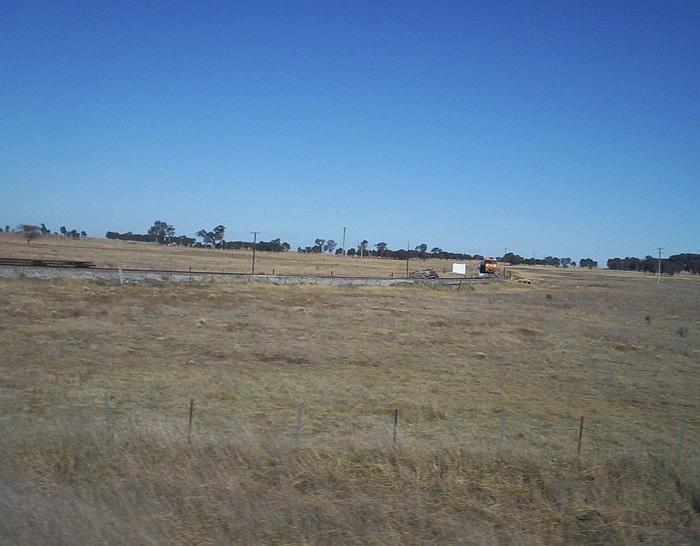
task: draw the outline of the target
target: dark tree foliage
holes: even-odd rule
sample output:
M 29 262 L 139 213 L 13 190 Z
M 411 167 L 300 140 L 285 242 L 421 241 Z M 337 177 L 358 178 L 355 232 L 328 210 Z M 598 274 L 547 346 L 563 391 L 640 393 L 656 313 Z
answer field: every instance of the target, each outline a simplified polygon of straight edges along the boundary
M 579 262 L 579 267 L 586 267 L 590 269 L 597 268 L 598 266 L 598 262 L 590 258 L 582 258 Z
M 349 248 L 346 253 L 347 256 L 356 256 L 363 255 L 389 259 L 406 260 L 407 254 L 407 249 L 390 250 L 386 242 L 380 242 L 375 244 L 374 249 L 370 249 L 368 241 L 364 240 L 355 248 Z M 428 257 L 452 260 L 482 260 L 484 256 L 477 254 L 471 255 L 471 254 L 448 252 L 438 247 L 434 247 L 430 253 L 427 252 L 428 245 L 424 243 L 409 251 L 410 259 L 416 259 L 420 258 L 425 259 Z M 325 250 L 331 252 L 327 247 L 328 243 L 332 243 L 332 240 L 315 239 L 314 245 L 302 246 L 297 247 L 297 252 L 302 253 L 317 253 Z M 336 248 L 335 255 L 341 255 L 344 249 Z
M 203 229 L 197 232 L 196 237 L 202 238 L 204 245 L 202 246 L 209 246 L 209 245 L 220 248 L 224 248 L 224 240 L 225 226 L 219 224 L 210 231 Z
M 86 236 L 85 231 L 79 231 L 75 229 L 69 229 L 65 226 L 61 226 L 59 230 L 60 234 L 64 236 L 69 238 L 78 239 L 82 236 Z M 42 223 L 40 229 L 42 235 L 50 235 L 50 230 Z
M 154 236 L 156 241 L 161 244 L 169 243 L 169 238 L 173 237 L 175 233 L 175 228 L 166 222 L 162 220 L 156 220 L 152 226 L 148 229 L 148 234 Z
M 686 272 L 694 274 L 700 274 L 700 254 L 686 253 L 682 253 L 661 259 L 661 273 L 671 275 L 681 272 Z M 648 255 L 644 258 L 631 257 L 619 258 L 611 258 L 607 260 L 607 267 L 612 270 L 633 271 L 637 271 L 651 274 L 655 274 L 658 269 L 658 258 Z
M 282 242 L 280 238 L 277 238 L 270 241 L 257 241 L 255 244 L 256 250 L 260 251 L 279 252 L 285 252 L 290 250 L 290 245 L 286 242 Z M 226 241 L 222 243 L 221 248 L 228 249 L 253 249 L 253 241 Z M 194 246 L 203 246 L 199 242 Z
M 25 237 L 27 244 L 32 240 L 37 238 L 43 234 L 39 226 L 27 224 L 20 224 L 17 229 Z
M 135 234 L 131 232 L 121 233 L 109 231 L 105 234 L 107 239 L 141 242 L 157 242 L 157 238 L 155 235 L 143 234 Z M 182 235 L 179 236 L 173 236 L 168 239 L 168 243 L 181 246 L 193 246 L 196 239 Z

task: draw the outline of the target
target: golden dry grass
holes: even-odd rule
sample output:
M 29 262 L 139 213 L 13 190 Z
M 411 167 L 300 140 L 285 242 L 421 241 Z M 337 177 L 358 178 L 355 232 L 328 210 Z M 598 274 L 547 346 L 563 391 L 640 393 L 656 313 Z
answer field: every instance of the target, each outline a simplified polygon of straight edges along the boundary
M 698 543 L 700 506 L 698 392 L 700 384 L 700 285 L 672 278 L 659 285 L 643 276 L 585 272 L 523 272 L 538 279 L 532 288 L 510 283 L 473 289 L 363 288 L 345 289 L 304 286 L 112 286 L 86 282 L 13 280 L 0 282 L 0 489 L 0 535 L 7 544 L 83 543 L 428 544 Z M 186 441 L 188 399 L 196 399 L 192 443 Z M 579 416 L 586 416 L 581 458 L 575 457 Z M 397 447 L 392 446 L 392 411 L 401 411 Z M 299 404 L 306 410 L 300 435 L 294 438 Z M 678 424 L 685 417 L 684 449 L 678 454 Z M 105 396 L 109 397 L 111 437 L 104 411 Z M 502 437 L 502 409 L 507 410 Z
M 251 273 L 252 254 L 251 250 L 216 250 L 200 248 L 173 247 L 146 243 L 135 243 L 91 238 L 75 240 L 54 236 L 40 238 L 28 243 L 18 234 L 0 232 L 0 256 L 14 258 L 59 259 L 92 261 L 97 267 L 177 270 L 186 271 L 191 267 L 193 271 Z M 350 276 L 405 277 L 406 263 L 398 260 L 367 257 L 341 257 L 324 254 L 305 255 L 294 252 L 279 253 L 256 252 L 256 273 L 296 274 Z M 453 261 L 436 259 L 418 260 L 410 261 L 410 271 L 430 267 L 442 274 L 451 271 Z M 473 271 L 478 262 L 471 262 L 469 270 Z

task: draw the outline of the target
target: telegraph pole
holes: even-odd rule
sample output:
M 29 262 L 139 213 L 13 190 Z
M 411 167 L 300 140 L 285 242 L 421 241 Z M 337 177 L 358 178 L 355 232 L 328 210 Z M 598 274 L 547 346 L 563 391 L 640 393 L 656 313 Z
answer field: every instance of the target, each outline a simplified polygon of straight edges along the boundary
M 505 279 L 506 267 L 506 259 L 505 257 L 508 250 L 508 248 L 504 248 L 503 259 L 503 266 L 502 275 L 503 279 Z
M 657 278 L 657 284 L 660 284 L 661 266 L 661 256 L 663 248 L 662 247 L 658 247 L 657 249 L 658 253 L 658 257 Z
M 406 268 L 406 278 L 409 278 L 409 269 L 410 249 L 410 241 L 408 241 L 407 244 L 407 249 Z
M 251 232 L 250 233 L 254 235 L 253 248 L 252 258 L 252 262 L 251 275 L 255 275 L 255 263 L 256 249 L 257 235 L 261 233 L 260 232 L 255 231 Z
M 346 242 L 346 227 L 343 227 L 342 249 L 342 255 L 345 256 L 346 254 L 346 250 L 345 246 Z

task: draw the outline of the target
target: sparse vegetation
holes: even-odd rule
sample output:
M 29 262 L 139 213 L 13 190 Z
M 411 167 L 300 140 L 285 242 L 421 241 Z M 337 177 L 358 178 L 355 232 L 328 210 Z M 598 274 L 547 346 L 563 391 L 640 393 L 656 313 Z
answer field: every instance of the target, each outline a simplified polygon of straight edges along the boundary
M 700 381 L 697 356 L 698 284 L 692 280 L 642 284 L 625 276 L 585 270 L 528 272 L 535 285 L 482 286 L 470 291 L 451 290 L 250 286 L 116 286 L 66 281 L 0 280 L 0 340 L 4 357 L 0 370 L 0 470 L 2 539 L 8 543 L 147 543 L 350 544 L 503 543 L 508 544 L 697 543 L 700 453 L 697 391 Z M 186 441 L 188 399 L 196 400 L 191 445 Z M 586 415 L 582 454 L 575 457 L 579 416 Z M 295 442 L 295 421 L 300 403 L 306 405 L 300 435 Z M 392 446 L 393 409 L 400 408 L 397 447 Z M 639 330 L 639 317 L 654 308 L 654 322 Z M 147 245 L 151 258 L 161 256 L 161 246 Z M 678 424 L 685 415 L 684 440 L 679 444 Z M 681 319 L 690 335 L 675 335 Z

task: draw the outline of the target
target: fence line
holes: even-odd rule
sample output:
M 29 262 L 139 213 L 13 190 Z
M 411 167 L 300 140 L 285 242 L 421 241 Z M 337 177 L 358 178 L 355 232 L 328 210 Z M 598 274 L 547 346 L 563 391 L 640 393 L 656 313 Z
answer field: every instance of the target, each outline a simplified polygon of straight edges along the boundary
M 667 437 L 667 449 L 663 452 L 668 459 L 679 465 L 684 464 L 689 457 L 696 458 L 699 454 L 695 448 L 692 455 L 686 453 L 687 441 L 688 417 L 685 413 L 679 418 L 675 438 L 671 435 Z M 585 416 L 581 415 L 575 422 L 570 422 L 570 426 L 560 431 L 564 440 L 568 436 L 569 440 L 560 446 L 563 454 L 567 452 L 566 443 L 576 448 L 576 457 L 580 459 L 583 451 L 583 438 L 585 429 L 592 439 L 595 447 L 595 430 L 589 427 L 585 428 Z M 496 425 L 497 432 L 490 437 L 497 451 L 504 453 L 510 453 L 514 448 L 508 449 L 507 432 L 509 413 L 505 407 L 500 410 L 500 430 Z M 397 406 L 391 413 L 391 429 L 386 437 L 386 445 L 397 449 L 401 443 L 406 448 L 410 443 L 399 442 L 399 418 L 400 410 Z M 113 412 L 110 401 L 114 397 L 105 393 L 103 407 L 105 427 L 111 443 L 117 437 L 114 433 L 114 425 Z M 291 434 L 295 448 L 299 445 L 305 418 L 308 412 L 305 404 L 301 402 L 297 409 L 295 424 Z M 190 397 L 185 438 L 189 445 L 194 443 L 193 427 L 195 404 L 195 399 Z M 204 430 L 198 427 L 199 432 L 198 436 L 222 436 L 229 437 L 234 434 L 233 429 L 227 432 Z M 512 433 L 517 436 L 525 436 L 521 431 L 518 435 L 518 428 L 513 420 L 511 427 Z M 653 455 L 654 451 L 647 446 L 640 446 L 641 452 Z M 447 436 L 453 436 L 449 430 L 439 431 Z M 414 437 L 409 428 L 405 431 L 408 437 Z M 551 445 L 540 446 L 549 451 L 553 450 Z M 455 441 L 454 446 L 463 445 L 459 441 Z M 483 438 L 488 442 L 488 434 Z M 589 447 L 586 452 L 594 452 Z M 437 443 L 438 437 L 431 440 Z M 629 452 L 623 448 L 621 452 Z M 134 422 L 127 417 L 127 421 Z M 617 452 L 613 449 L 610 453 Z M 324 432 L 318 435 L 323 436 Z

